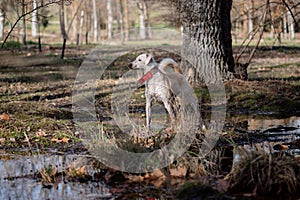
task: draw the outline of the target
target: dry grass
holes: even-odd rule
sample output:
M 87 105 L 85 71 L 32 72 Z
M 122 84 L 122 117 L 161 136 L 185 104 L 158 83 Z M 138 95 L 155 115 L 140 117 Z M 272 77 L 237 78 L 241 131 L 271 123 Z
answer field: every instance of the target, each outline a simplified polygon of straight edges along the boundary
M 288 156 L 283 153 L 278 153 L 270 154 L 260 151 L 255 150 L 250 153 L 245 153 L 241 158 L 240 162 L 235 166 L 227 177 L 229 181 L 231 186 L 231 190 L 237 192 L 248 192 L 260 194 L 284 194 L 300 192 L 297 190 L 300 186 L 300 160 L 294 157 Z

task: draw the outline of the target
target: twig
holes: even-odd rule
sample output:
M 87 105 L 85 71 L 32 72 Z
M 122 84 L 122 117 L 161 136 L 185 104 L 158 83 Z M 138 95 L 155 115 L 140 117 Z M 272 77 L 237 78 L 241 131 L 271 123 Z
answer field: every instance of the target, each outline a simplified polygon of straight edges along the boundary
M 260 29 L 260 34 L 255 47 L 252 50 L 250 54 L 248 59 L 247 64 L 251 64 L 250 63 L 258 47 L 263 35 L 264 31 L 264 25 L 266 20 L 266 16 L 269 9 L 270 3 L 270 2 L 271 1 L 267 0 L 267 2 L 265 10 L 263 15 L 261 19 L 260 25 L 261 31 Z

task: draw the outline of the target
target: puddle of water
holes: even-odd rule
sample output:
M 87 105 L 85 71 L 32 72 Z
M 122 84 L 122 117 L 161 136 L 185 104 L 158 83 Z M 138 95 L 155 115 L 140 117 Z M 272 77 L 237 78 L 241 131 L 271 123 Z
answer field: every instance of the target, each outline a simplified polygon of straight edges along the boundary
M 51 167 L 57 167 L 59 173 L 65 171 L 69 167 L 77 168 L 85 165 L 88 163 L 88 159 L 86 157 L 79 155 L 74 155 L 45 155 L 23 156 L 19 156 L 13 157 L 8 160 L 0 160 L 0 179 L 22 177 L 33 175 L 46 168 Z
M 112 195 L 108 187 L 104 184 L 100 182 L 78 183 L 71 182 L 65 183 L 62 182 L 57 184 L 50 188 L 46 188 L 40 183 L 33 179 L 25 179 L 14 179 L 13 181 L 5 180 L 0 180 L 0 199 L 14 199 L 25 200 L 30 199 L 34 200 L 43 199 L 63 199 L 61 200 L 76 199 L 80 200 L 83 199 L 107 199 L 113 196 Z
M 252 130 L 260 132 L 264 133 L 262 134 L 267 137 L 267 141 L 274 142 L 282 142 L 286 143 L 294 141 L 298 139 L 300 139 L 300 117 L 296 117 L 294 116 L 289 118 L 283 119 L 252 119 L 248 120 L 248 130 L 252 131 Z
M 256 151 L 260 151 L 268 153 L 273 153 L 281 150 L 275 150 L 274 147 L 277 144 L 285 144 L 289 147 L 284 151 L 289 155 L 298 157 L 300 154 L 300 145 L 291 147 L 290 143 L 296 140 L 300 140 L 300 117 L 293 116 L 293 117 L 282 119 L 247 119 L 248 125 L 248 131 L 254 131 L 263 134 L 265 138 L 264 141 L 252 144 L 248 144 L 238 145 L 238 149 L 234 150 L 233 155 L 234 153 L 233 162 L 234 164 L 238 162 L 241 158 L 241 150 L 247 152 Z
M 284 127 L 291 127 L 300 128 L 300 117 L 298 117 L 294 116 L 289 118 L 283 119 L 249 119 L 248 122 L 248 130 L 264 130 L 269 129 L 273 127 L 283 126 Z

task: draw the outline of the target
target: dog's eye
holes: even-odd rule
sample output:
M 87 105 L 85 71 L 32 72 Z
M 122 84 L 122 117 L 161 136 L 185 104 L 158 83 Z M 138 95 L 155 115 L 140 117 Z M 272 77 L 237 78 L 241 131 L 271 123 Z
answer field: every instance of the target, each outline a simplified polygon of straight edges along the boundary
M 138 59 L 138 61 L 143 61 L 140 59 Z

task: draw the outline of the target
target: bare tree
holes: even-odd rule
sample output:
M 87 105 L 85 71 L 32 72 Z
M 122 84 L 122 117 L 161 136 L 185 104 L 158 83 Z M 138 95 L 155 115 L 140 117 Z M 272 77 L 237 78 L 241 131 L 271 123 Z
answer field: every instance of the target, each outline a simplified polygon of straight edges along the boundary
M 68 37 L 66 30 L 65 21 L 64 15 L 65 17 L 65 11 L 64 0 L 62 0 L 61 7 L 60 5 L 59 12 L 59 16 L 60 24 L 61 34 L 63 39 L 63 43 L 61 57 L 63 60 L 65 53 L 66 44 Z
M 25 16 L 26 10 L 26 1 L 24 0 L 22 0 L 22 5 L 21 3 L 22 11 L 22 16 L 24 16 L 22 19 L 23 32 L 22 41 L 23 45 L 26 45 L 27 41 L 26 40 L 27 36 L 26 27 L 27 29 L 26 24 L 26 16 L 25 18 L 26 14 Z
M 107 25 L 108 39 L 112 39 L 113 37 L 113 19 L 112 4 L 111 0 L 107 0 L 107 14 L 108 20 Z
M 124 11 L 122 2 L 124 1 L 120 0 L 119 1 L 119 15 L 120 19 L 119 21 L 120 25 L 120 29 L 121 33 L 120 32 L 121 36 L 121 44 L 123 45 L 125 40 L 124 25 Z
M 5 12 L 3 8 L 1 6 L 0 8 L 0 39 L 4 37 L 4 30 L 5 16 Z
M 83 26 L 85 11 L 83 10 L 81 10 L 80 19 L 79 34 L 79 42 L 77 43 L 82 44 L 82 38 Z
M 98 20 L 97 7 L 96 0 L 93 0 L 93 16 L 94 24 L 93 22 L 94 28 L 94 42 L 97 43 L 99 39 L 99 35 Z
M 254 11 L 254 0 L 251 0 L 250 3 L 248 10 L 248 34 L 251 34 L 253 30 L 254 24 L 253 26 Z
M 287 25 L 288 27 L 287 22 L 287 14 L 284 12 L 282 12 L 283 24 L 283 28 L 284 38 L 287 39 L 288 39 L 288 34 Z
M 124 0 L 124 22 L 125 36 L 125 40 L 128 41 L 129 39 L 129 19 L 128 4 L 128 0 Z
M 141 39 L 150 39 L 151 37 L 151 28 L 150 24 L 149 19 L 148 5 L 146 0 L 139 0 L 137 4 L 140 12 L 140 35 Z
M 19 23 L 20 21 L 25 19 L 25 28 L 26 26 L 26 19 L 25 17 L 30 14 L 35 10 L 33 9 L 32 9 L 26 12 L 26 9 L 24 8 L 21 15 L 18 14 L 18 18 L 17 19 L 12 26 L 8 32 L 8 33 L 5 37 L 3 42 L 1 46 L 1 48 L 3 48 L 6 42 L 15 28 Z M 63 0 L 52 0 L 50 1 L 37 6 L 39 7 L 35 8 L 37 9 L 41 9 L 39 8 L 47 7 L 53 4 L 59 3 Z M 19 4 L 17 4 L 16 7 L 17 13 L 19 13 Z M 21 0 L 23 1 L 21 3 L 25 2 L 25 0 Z M 25 38 L 25 43 L 26 41 L 26 37 Z M 24 35 L 26 36 L 26 34 Z
M 289 39 L 293 40 L 295 37 L 295 30 L 294 23 L 293 19 L 292 14 L 291 12 L 287 12 L 287 16 L 289 28 L 288 31 L 289 29 Z
M 31 24 L 32 35 L 33 37 L 37 37 L 39 35 L 38 30 L 39 30 L 38 25 L 39 27 L 38 20 L 38 11 L 37 6 L 38 8 L 38 2 L 37 0 L 33 0 L 32 3 L 33 10 L 34 10 L 32 14 L 32 26 Z

